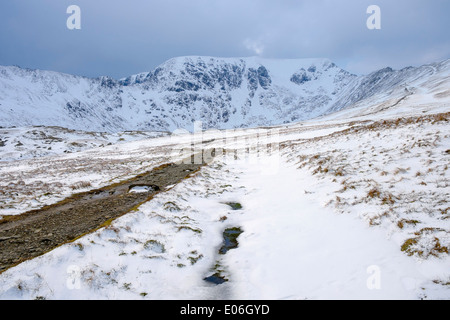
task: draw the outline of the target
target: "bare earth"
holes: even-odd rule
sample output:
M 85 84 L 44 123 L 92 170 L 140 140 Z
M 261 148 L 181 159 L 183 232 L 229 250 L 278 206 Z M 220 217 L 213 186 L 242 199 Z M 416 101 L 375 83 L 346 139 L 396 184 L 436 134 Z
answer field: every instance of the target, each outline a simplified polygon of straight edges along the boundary
M 81 236 L 108 225 L 111 221 L 131 211 L 141 204 L 150 200 L 154 195 L 179 182 L 200 169 L 202 165 L 192 164 L 171 164 L 164 165 L 125 181 L 92 191 L 76 194 L 58 203 L 25 213 L 17 216 L 5 217 L 0 221 L 0 273 L 22 262 L 36 257 L 50 251 L 63 244 L 73 241 Z M 135 186 L 148 187 L 149 191 L 140 193 L 129 192 Z

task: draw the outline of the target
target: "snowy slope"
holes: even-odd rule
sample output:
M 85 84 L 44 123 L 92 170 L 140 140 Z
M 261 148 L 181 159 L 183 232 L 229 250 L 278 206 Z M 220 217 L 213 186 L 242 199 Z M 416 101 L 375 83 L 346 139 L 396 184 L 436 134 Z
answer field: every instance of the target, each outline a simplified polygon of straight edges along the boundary
M 181 128 L 192 131 L 194 121 L 203 121 L 203 129 L 225 129 L 274 125 L 310 119 L 337 111 L 375 97 L 382 100 L 389 100 L 392 93 L 413 87 L 428 92 L 427 80 L 432 77 L 448 87 L 450 62 L 446 61 L 416 68 L 407 68 L 397 71 L 388 68 L 360 77 L 350 74 L 327 59 L 274 60 L 257 58 L 221 58 L 192 56 L 171 59 L 150 72 L 138 74 L 119 80 L 103 77 L 92 79 L 47 71 L 23 69 L 18 67 L 0 67 L 0 127 L 37 125 L 58 126 L 79 130 L 115 132 L 129 130 L 170 131 Z
M 152 138 L 167 135 L 166 133 L 137 131 L 120 132 L 111 134 L 103 132 L 91 132 L 79 131 L 58 127 L 51 127 L 37 126 L 35 127 L 25 127 L 4 129 L 0 129 L 0 161 L 11 161 L 58 155 L 65 153 L 72 153 L 94 148 L 103 147 L 108 145 Z
M 0 274 L 0 299 L 443 299 L 450 300 L 450 261 L 449 160 L 450 154 L 449 61 L 422 67 L 396 71 L 387 69 L 360 78 L 342 73 L 326 60 L 282 61 L 248 59 L 239 64 L 235 60 L 190 57 L 171 60 L 157 70 L 117 81 L 105 78 L 98 80 L 112 92 L 120 87 L 123 102 L 134 106 L 118 108 L 115 112 L 124 116 L 133 108 L 137 115 L 143 98 L 153 93 L 153 103 L 167 107 L 162 114 L 188 111 L 194 120 L 198 111 L 209 96 L 220 102 L 226 91 L 234 101 L 241 97 L 254 101 L 248 119 L 264 120 L 278 115 L 277 105 L 268 103 L 292 94 L 292 99 L 303 99 L 294 92 L 334 97 L 323 108 L 323 116 L 298 123 L 248 129 L 212 130 L 190 134 L 171 135 L 117 144 L 122 135 L 93 134 L 46 127 L 3 129 L 0 144 L 13 152 L 11 159 L 22 153 L 27 159 L 0 162 L 0 216 L 14 215 L 60 201 L 69 195 L 121 181 L 163 164 L 184 158 L 183 150 L 216 148 L 217 158 L 192 177 L 183 181 L 105 227 L 32 260 L 27 261 Z M 219 253 L 225 228 L 241 228 L 237 247 L 223 255 Z M 167 99 L 198 94 L 195 103 L 169 103 Z M 92 136 L 96 138 L 72 153 L 64 153 L 72 142 L 86 141 Z M 45 147 L 48 141 L 55 152 L 42 159 L 36 146 Z M 228 281 L 219 285 L 203 280 L 217 273 Z M 172 117 L 171 125 L 193 124 L 177 115 Z M 140 139 L 143 133 L 128 133 L 123 139 Z M 335 80 L 339 75 L 350 81 L 345 86 Z M 239 203 L 241 208 L 234 211 L 229 202 Z M 43 79 L 38 85 L 52 92 Z M 240 123 L 230 116 L 229 125 Z M 313 64 L 329 67 L 312 69 Z M 53 88 L 56 97 L 60 89 Z

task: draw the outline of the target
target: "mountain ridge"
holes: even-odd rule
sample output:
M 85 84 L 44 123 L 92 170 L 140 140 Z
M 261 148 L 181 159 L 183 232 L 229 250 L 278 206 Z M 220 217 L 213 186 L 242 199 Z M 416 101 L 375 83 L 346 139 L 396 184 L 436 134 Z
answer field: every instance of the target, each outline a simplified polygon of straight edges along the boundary
M 417 67 L 407 67 L 397 71 L 387 67 L 362 76 L 354 75 L 339 67 L 327 58 L 303 59 L 267 59 L 258 57 L 238 58 L 221 58 L 205 56 L 187 56 L 169 59 L 154 70 L 133 75 L 116 80 L 108 76 L 91 78 L 44 70 L 23 68 L 15 66 L 0 66 L 0 126 L 54 125 L 81 130 L 115 132 L 128 130 L 169 131 L 182 128 L 192 131 L 194 121 L 202 121 L 205 129 L 225 129 L 275 125 L 307 120 L 341 110 L 365 99 L 382 94 L 386 94 L 401 86 L 410 86 L 427 78 L 441 74 L 443 81 L 448 81 L 449 59 Z

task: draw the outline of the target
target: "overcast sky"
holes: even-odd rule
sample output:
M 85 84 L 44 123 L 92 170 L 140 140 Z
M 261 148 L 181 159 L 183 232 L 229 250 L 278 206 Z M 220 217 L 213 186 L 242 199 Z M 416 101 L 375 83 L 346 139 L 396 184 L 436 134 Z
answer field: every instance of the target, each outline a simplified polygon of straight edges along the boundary
M 117 78 L 151 70 L 172 57 L 191 55 L 226 57 L 262 56 L 268 58 L 329 58 L 341 67 L 356 74 L 365 74 L 383 67 L 390 66 L 396 69 L 411 65 L 415 66 L 450 58 L 450 0 L 224 0 L 5 0 L 0 2 L 0 65 L 17 65 L 24 67 L 51 70 L 92 77 L 106 75 Z M 81 7 L 81 30 L 69 30 L 65 24 L 70 15 L 66 13 L 68 6 L 73 4 Z M 368 30 L 366 22 L 370 15 L 366 13 L 367 7 L 374 4 L 381 8 L 381 30 Z

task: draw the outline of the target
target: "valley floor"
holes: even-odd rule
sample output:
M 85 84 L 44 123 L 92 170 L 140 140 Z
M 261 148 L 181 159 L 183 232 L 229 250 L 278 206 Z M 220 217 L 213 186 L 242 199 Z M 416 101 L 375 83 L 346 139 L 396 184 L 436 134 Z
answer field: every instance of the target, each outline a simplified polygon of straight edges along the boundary
M 285 127 L 236 131 L 225 141 L 219 132 L 204 133 L 200 139 L 203 150 L 214 148 L 217 155 L 208 166 L 103 228 L 37 258 L 25 262 L 0 274 L 0 299 L 450 299 L 450 225 L 448 172 L 450 137 L 447 114 L 373 121 L 306 123 Z M 171 141 L 166 137 L 87 151 L 74 155 L 53 158 L 53 174 L 37 170 L 39 160 L 22 162 L 18 165 L 2 164 L 4 175 L 0 183 L 5 185 L 20 175 L 23 191 L 40 179 L 48 188 L 61 171 L 66 177 L 59 187 L 67 193 L 82 171 L 89 180 L 94 176 L 90 168 L 98 168 L 91 187 L 105 185 L 175 158 L 170 153 L 180 145 L 189 146 L 199 143 L 190 136 Z M 13 185 L 3 189 L 4 207 L 0 213 L 17 214 L 17 208 L 30 209 L 59 199 L 60 195 L 44 195 L 38 187 L 27 196 Z M 239 230 L 236 246 L 223 253 L 224 230 Z M 210 275 L 220 280 L 221 285 L 206 280 Z M 78 164 L 77 169 L 66 164 Z

